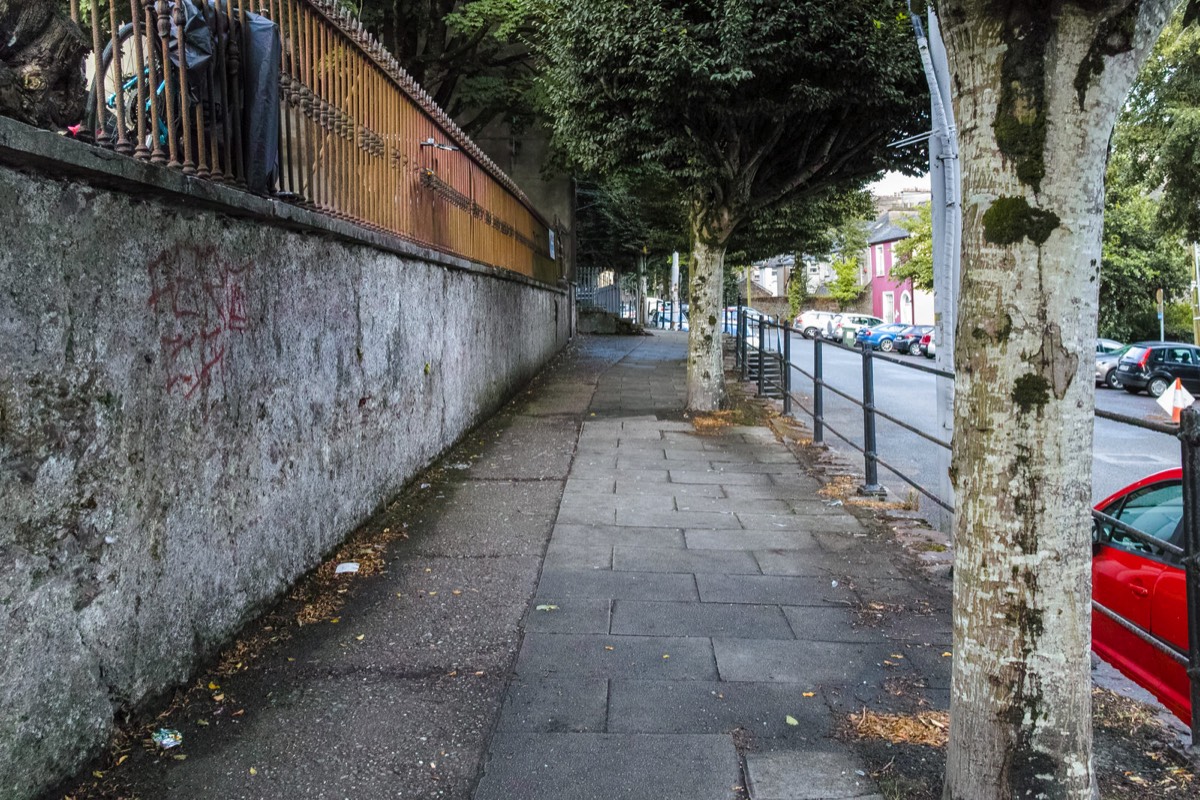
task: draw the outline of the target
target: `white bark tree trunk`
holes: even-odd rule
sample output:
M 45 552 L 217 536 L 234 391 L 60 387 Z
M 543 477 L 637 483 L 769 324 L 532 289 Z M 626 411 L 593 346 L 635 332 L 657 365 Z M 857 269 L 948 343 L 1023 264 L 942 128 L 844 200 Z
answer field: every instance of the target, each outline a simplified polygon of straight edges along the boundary
M 963 272 L 955 357 L 957 368 L 952 477 L 958 502 L 955 524 L 954 648 L 950 741 L 944 796 L 948 800 L 1093 797 L 1090 697 L 1090 518 L 1094 340 L 1096 331 L 1104 174 L 1108 141 L 1119 108 L 1145 55 L 1165 22 L 1173 0 L 1040 3 L 1029 1 L 945 0 L 938 5 L 954 78 L 964 186 Z
M 723 372 L 722 315 L 724 284 L 724 259 L 728 240 L 734 227 L 727 212 L 706 213 L 707 209 L 697 207 L 693 209 L 691 222 L 692 246 L 688 285 L 689 303 L 689 341 L 687 371 L 687 409 L 694 412 L 710 412 L 720 409 L 727 399 Z

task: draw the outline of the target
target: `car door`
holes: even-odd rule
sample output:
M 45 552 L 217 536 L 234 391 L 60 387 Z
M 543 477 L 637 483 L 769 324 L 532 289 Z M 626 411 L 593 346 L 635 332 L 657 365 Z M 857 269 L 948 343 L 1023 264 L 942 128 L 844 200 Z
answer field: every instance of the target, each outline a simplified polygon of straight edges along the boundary
M 1167 367 L 1173 377 L 1180 378 L 1183 386 L 1191 392 L 1200 392 L 1200 351 L 1194 348 L 1185 346 L 1176 346 L 1167 349 Z
M 1103 526 L 1093 560 L 1093 600 L 1138 627 L 1174 645 L 1186 649 L 1186 607 L 1182 601 L 1182 570 L 1176 557 L 1123 532 Z M 1187 698 L 1187 678 L 1181 666 L 1150 643 L 1098 611 L 1093 613 L 1093 651 L 1156 696 L 1176 714 L 1184 713 L 1179 703 Z M 1182 482 L 1175 477 L 1139 486 L 1102 506 L 1100 510 L 1159 540 L 1178 544 L 1181 531 L 1182 509 Z

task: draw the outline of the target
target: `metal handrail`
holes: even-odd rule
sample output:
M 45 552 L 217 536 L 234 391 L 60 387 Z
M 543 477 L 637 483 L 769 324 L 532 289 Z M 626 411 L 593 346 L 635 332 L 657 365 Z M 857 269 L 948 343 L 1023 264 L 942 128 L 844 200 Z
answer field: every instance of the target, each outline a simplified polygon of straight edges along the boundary
M 813 419 L 813 443 L 821 444 L 826 430 L 864 456 L 866 472 L 864 494 L 875 488 L 877 466 L 882 466 L 942 508 L 953 511 L 953 505 L 941 499 L 878 455 L 875 448 L 874 421 L 879 416 L 941 447 L 951 449 L 951 443 L 940 440 L 875 407 L 873 400 L 873 360 L 879 359 L 940 377 L 953 378 L 952 372 L 911 363 L 834 342 L 824 342 L 819 339 L 814 342 L 814 365 L 811 373 L 796 365 L 787 357 L 781 373 L 786 398 Z M 1092 608 L 1185 666 L 1190 679 L 1192 732 L 1200 730 L 1200 408 L 1185 408 L 1179 426 L 1145 420 L 1097 409 L 1094 416 L 1173 436 L 1181 442 L 1183 470 L 1184 509 L 1183 517 L 1184 547 L 1161 540 L 1103 512 L 1092 510 L 1092 517 L 1097 523 L 1109 526 L 1160 552 L 1180 559 L 1186 573 L 1188 626 L 1188 647 L 1186 657 L 1175 646 L 1092 600 Z M 822 348 L 830 346 L 859 354 L 863 360 L 863 396 L 861 400 L 828 384 L 823 378 Z M 828 391 L 864 410 L 864 446 L 859 445 L 823 420 L 823 395 Z M 813 408 L 808 408 L 800 397 L 790 394 L 792 370 L 813 381 Z M 744 316 L 739 308 L 737 351 L 745 378 L 747 341 Z M 792 330 L 788 324 L 759 322 L 760 340 L 754 350 L 763 353 L 761 332 L 767 324 L 782 331 L 789 355 Z M 759 375 L 760 395 L 764 386 L 761 369 Z

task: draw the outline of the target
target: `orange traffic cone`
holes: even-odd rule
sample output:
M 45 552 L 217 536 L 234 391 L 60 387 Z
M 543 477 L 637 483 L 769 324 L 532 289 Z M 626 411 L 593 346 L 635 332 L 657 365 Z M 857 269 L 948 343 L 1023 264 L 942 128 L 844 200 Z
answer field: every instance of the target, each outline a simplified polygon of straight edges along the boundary
M 1179 424 L 1182 410 L 1194 403 L 1194 397 L 1182 387 L 1181 380 L 1176 378 L 1173 386 L 1159 398 L 1157 402 L 1166 412 L 1170 413 L 1175 424 Z

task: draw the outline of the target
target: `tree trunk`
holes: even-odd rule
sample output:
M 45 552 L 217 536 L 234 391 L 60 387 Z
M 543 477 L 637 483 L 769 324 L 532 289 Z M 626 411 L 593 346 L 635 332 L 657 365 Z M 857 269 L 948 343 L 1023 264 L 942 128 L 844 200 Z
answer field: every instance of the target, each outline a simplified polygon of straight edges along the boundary
M 61 127 L 78 122 L 83 118 L 86 92 L 81 67 L 83 57 L 90 49 L 90 40 L 63 11 L 59 3 L 48 0 L 0 0 L 0 113 L 36 126 Z
M 944 796 L 947 800 L 1094 797 L 1090 699 L 1090 518 L 1094 346 L 1106 153 L 1112 127 L 1128 88 L 1173 5 L 1169 0 L 1041 3 L 949 0 L 939 4 L 954 80 L 964 175 L 963 271 L 955 359 L 957 368 L 952 473 L 958 505 L 955 523 L 954 649 L 950 741 Z
M 698 203 L 693 205 L 690 222 L 692 238 L 692 250 L 689 268 L 689 347 L 687 371 L 687 409 L 694 412 L 710 412 L 720 409 L 725 404 L 726 394 L 723 369 L 722 318 L 724 283 L 724 259 L 728 241 L 735 226 L 727 209 L 711 210 Z

